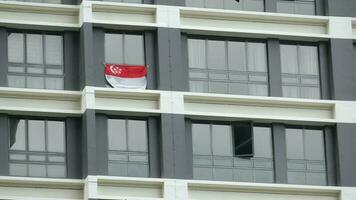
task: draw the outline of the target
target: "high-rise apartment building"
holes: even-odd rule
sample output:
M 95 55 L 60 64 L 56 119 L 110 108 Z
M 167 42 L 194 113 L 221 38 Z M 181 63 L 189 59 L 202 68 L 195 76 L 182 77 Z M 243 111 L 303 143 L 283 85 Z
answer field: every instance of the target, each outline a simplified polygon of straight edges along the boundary
M 356 1 L 352 0 L 118 0 L 108 1 L 64 0 L 25 0 L 21 1 L 0 1 L 0 200 L 106 200 L 201 200 L 232 199 L 255 200 L 356 200 Z M 148 89 L 133 89 L 111 88 L 104 73 L 106 64 L 116 64 L 129 69 L 143 67 Z M 129 71 L 124 78 L 132 78 Z

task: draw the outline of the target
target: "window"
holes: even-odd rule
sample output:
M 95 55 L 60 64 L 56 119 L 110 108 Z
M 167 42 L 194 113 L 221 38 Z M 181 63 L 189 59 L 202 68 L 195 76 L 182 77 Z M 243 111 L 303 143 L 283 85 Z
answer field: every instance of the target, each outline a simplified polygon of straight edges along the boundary
M 277 12 L 284 13 L 296 14 L 311 15 L 315 15 L 316 13 L 316 9 L 315 0 L 278 0 L 277 3 Z
M 190 82 L 190 91 L 195 92 L 205 92 L 231 94 L 249 95 L 268 96 L 268 83 L 266 43 L 258 42 L 232 41 L 211 40 L 201 39 L 188 39 L 189 76 Z
M 19 33 L 9 33 L 8 38 L 8 74 L 7 78 L 9 87 L 27 88 L 46 89 L 55 89 L 59 90 L 64 88 L 63 45 L 63 37 L 59 35 L 37 34 Z
M 326 171 L 325 154 L 324 139 L 324 135 L 322 130 L 305 129 L 296 129 L 286 128 L 286 138 L 288 178 L 288 183 L 295 184 L 322 185 L 327 185 Z
M 122 3 L 137 3 L 142 4 L 143 2 L 143 0 L 105 0 L 103 1 L 108 1 Z
M 265 8 L 264 7 L 264 0 L 240 0 L 240 3 L 235 0 L 186 0 L 186 6 L 193 7 L 211 8 L 222 9 L 240 10 L 253 11 L 257 11 L 264 12 Z
M 148 146 L 148 139 L 147 122 L 143 120 L 110 119 L 108 119 L 108 175 L 121 176 L 148 177 L 149 175 Z
M 270 183 L 274 182 L 273 161 L 273 157 L 271 127 L 255 126 L 253 128 L 253 139 L 254 157 L 240 157 L 234 156 L 233 147 L 235 146 L 232 131 L 232 126 L 230 125 L 192 123 L 193 151 L 193 179 L 230 181 L 255 182 L 263 182 Z
M 10 119 L 10 125 L 9 158 L 9 167 L 11 176 L 22 176 L 41 177 L 64 178 L 66 177 L 66 155 L 65 132 L 65 123 L 62 121 L 42 120 Z
M 283 96 L 286 97 L 301 98 L 320 99 L 321 94 L 320 85 L 319 67 L 318 54 L 318 49 L 316 46 L 296 45 L 282 44 L 280 48 L 281 55 L 282 75 L 282 82 Z
M 144 43 L 144 39 L 143 35 L 135 34 L 129 34 L 121 33 L 123 34 L 111 33 L 105 33 L 105 62 L 112 64 L 124 64 L 141 65 L 145 65 Z
M 62 0 L 5 0 L 8 1 L 20 1 L 27 2 L 42 3 L 46 3 L 61 4 L 62 2 Z

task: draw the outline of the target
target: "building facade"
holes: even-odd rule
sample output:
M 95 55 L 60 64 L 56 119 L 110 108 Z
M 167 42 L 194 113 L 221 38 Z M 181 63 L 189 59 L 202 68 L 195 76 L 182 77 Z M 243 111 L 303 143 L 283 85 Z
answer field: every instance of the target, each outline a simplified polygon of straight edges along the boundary
M 356 1 L 348 0 L 122 0 L 109 1 L 43 0 L 39 1 L 1 1 L 0 7 L 0 199 L 99 199 L 165 199 L 169 200 L 234 199 L 356 200 L 356 58 Z M 105 79 L 104 68 L 105 63 L 147 66 L 147 90 L 134 90 L 111 88 Z

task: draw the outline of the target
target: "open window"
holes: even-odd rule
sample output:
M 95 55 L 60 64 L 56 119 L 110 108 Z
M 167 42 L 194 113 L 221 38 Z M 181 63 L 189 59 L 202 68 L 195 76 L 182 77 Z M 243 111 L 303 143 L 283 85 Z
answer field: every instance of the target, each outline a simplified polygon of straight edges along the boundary
M 253 130 L 253 123 L 251 122 L 237 122 L 232 124 L 233 136 L 234 152 L 234 156 L 239 157 L 253 157 L 254 155 Z

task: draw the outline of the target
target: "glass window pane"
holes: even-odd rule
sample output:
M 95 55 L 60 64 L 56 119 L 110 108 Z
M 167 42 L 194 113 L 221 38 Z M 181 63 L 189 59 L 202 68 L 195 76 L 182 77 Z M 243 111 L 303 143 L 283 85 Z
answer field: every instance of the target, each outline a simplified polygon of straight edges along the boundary
M 188 45 L 189 63 L 189 68 L 203 68 L 201 69 L 207 68 L 206 61 L 206 49 L 205 40 L 192 39 L 188 39 Z
M 108 166 L 108 174 L 114 176 L 127 176 L 128 174 L 128 168 L 127 163 L 109 163 Z
M 64 83 L 63 78 L 52 78 L 46 77 L 45 82 L 46 80 L 46 87 L 44 88 L 48 89 L 59 90 L 64 89 Z
M 36 177 L 46 177 L 46 165 L 30 164 L 28 165 L 29 171 L 29 176 Z
M 210 82 L 209 85 L 209 92 L 214 93 L 224 93 L 224 94 L 228 93 L 228 83 L 226 82 Z
M 62 178 L 66 177 L 66 167 L 63 165 L 49 165 L 47 166 L 48 170 L 48 177 L 55 178 Z
M 132 120 L 128 120 L 128 150 L 131 151 L 135 151 L 148 152 L 148 148 L 147 131 L 147 126 L 146 121 Z
M 26 36 L 27 42 L 26 40 L 27 54 L 27 63 L 40 64 L 44 63 L 43 62 L 43 36 L 38 34 L 27 34 Z
M 126 139 L 127 141 L 126 130 L 126 121 L 124 120 L 109 119 L 108 122 L 108 136 L 109 150 L 118 150 L 127 151 L 127 144 Z
M 190 81 L 190 91 L 193 92 L 209 92 L 209 83 L 206 81 Z
M 46 64 L 59 65 L 63 65 L 63 45 L 62 36 L 54 35 L 45 35 L 45 46 Z
M 304 148 L 303 131 L 300 129 L 286 129 L 286 141 L 287 155 L 287 159 L 304 159 Z
M 255 177 L 255 178 L 254 182 L 265 183 L 273 183 L 274 181 L 274 175 L 273 171 L 261 170 L 256 170 L 254 171 Z
M 202 7 L 206 6 L 204 4 L 205 0 L 186 0 L 186 6 L 191 7 Z
M 10 134 L 11 132 L 10 139 L 10 150 L 26 150 L 26 141 L 25 130 L 26 132 L 25 125 L 25 120 L 10 119 Z
M 299 90 L 299 88 L 294 86 L 282 86 L 283 97 L 297 98 L 300 97 Z
M 268 86 L 266 85 L 253 84 L 249 84 L 249 95 L 260 96 L 268 96 Z
M 219 0 L 206 0 L 206 6 L 207 8 L 211 8 L 222 9 L 223 7 L 223 1 Z
M 8 75 L 7 77 L 8 81 L 8 86 L 11 87 L 20 88 L 24 88 L 25 86 L 25 77 L 23 76 Z
M 282 13 L 287 13 L 294 14 L 295 12 L 295 5 L 294 1 L 279 0 L 277 3 L 277 12 Z
M 42 77 L 33 77 L 29 76 L 25 78 L 27 79 L 26 80 L 27 88 L 40 89 L 44 89 L 44 78 Z
M 246 71 L 246 66 L 247 68 L 246 61 L 246 47 L 244 42 L 228 42 L 228 60 L 229 68 L 230 70 L 241 71 Z
M 223 125 L 212 125 L 212 139 L 213 151 L 213 155 L 218 156 L 232 156 L 232 137 L 231 126 Z
M 148 177 L 149 175 L 149 168 L 147 164 L 130 164 L 129 162 L 128 167 L 128 176 L 137 177 Z
M 254 157 L 267 158 L 272 158 L 272 143 L 271 132 L 271 128 L 265 127 L 255 127 L 253 128 L 254 134 Z
M 125 44 L 124 48 L 125 56 L 125 64 L 132 64 L 139 65 L 143 65 L 145 64 L 144 49 L 144 40 L 142 35 L 125 35 L 124 38 L 125 36 L 124 44 Z
M 326 186 L 327 184 L 327 182 L 326 173 L 307 173 L 306 176 L 306 180 L 307 184 L 313 185 L 317 185 Z
M 267 58 L 266 47 L 264 43 L 248 43 L 247 48 L 248 46 L 248 67 L 249 71 L 260 72 L 267 72 Z
M 11 62 L 23 63 L 24 61 L 24 34 L 16 33 L 10 33 L 8 37 L 8 61 Z
M 122 64 L 124 63 L 123 54 L 123 35 L 121 34 L 110 34 L 106 33 L 105 36 L 105 62 L 108 63 L 118 64 Z
M 308 2 L 304 1 L 296 1 L 295 6 L 296 12 L 297 14 L 310 15 L 315 15 L 315 2 L 313 1 Z
M 301 87 L 301 93 L 300 97 L 302 98 L 319 99 L 320 99 L 320 88 L 318 87 Z
M 9 174 L 12 176 L 27 176 L 27 164 L 20 164 L 10 163 L 9 166 Z
M 299 58 L 300 70 L 300 74 L 306 74 L 315 75 L 319 75 L 319 71 L 318 54 L 318 48 L 314 46 L 299 46 Z
M 282 73 L 298 74 L 298 61 L 297 50 L 297 46 L 295 45 L 280 45 L 281 59 L 281 61 Z
M 325 158 L 323 132 L 320 130 L 305 130 L 305 155 L 307 160 L 324 160 Z
M 47 147 L 49 152 L 55 152 L 64 153 L 65 151 L 65 127 L 64 122 L 56 121 L 48 121 L 47 124 L 47 129 L 48 147 Z
M 242 1 L 238 2 L 235 0 L 224 0 L 224 9 L 238 10 L 242 10 Z
M 255 11 L 264 12 L 264 1 L 262 0 L 241 0 L 244 2 L 244 6 L 243 10 L 250 11 Z
M 34 120 L 28 120 L 28 140 L 29 150 L 32 151 L 45 151 L 45 123 L 44 121 Z
M 210 126 L 211 125 L 205 124 L 192 124 L 193 151 L 194 155 L 210 155 L 212 154 L 211 145 Z
M 203 180 L 213 180 L 213 168 L 205 167 L 194 167 L 193 172 L 194 179 Z
M 297 172 L 289 171 L 288 174 L 288 183 L 291 184 L 296 184 L 305 185 L 306 183 L 306 177 L 305 172 Z
M 208 63 L 209 69 L 226 69 L 226 53 L 225 42 L 223 41 L 208 40 Z

